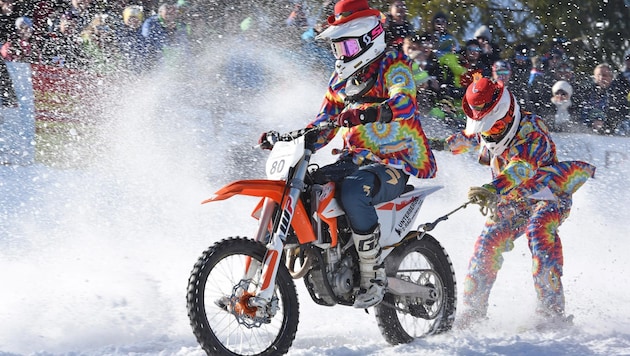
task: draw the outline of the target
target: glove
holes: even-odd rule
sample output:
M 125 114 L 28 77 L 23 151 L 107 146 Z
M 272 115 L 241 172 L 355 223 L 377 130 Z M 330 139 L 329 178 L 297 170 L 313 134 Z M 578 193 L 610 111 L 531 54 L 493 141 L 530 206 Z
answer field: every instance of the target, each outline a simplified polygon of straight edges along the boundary
M 366 123 L 375 121 L 376 120 L 366 121 L 372 118 L 368 118 L 365 110 L 354 109 L 350 109 L 343 112 L 336 117 L 336 122 L 338 126 L 351 127 L 359 125 L 362 125 Z
M 482 186 L 483 187 L 472 187 L 469 189 L 468 196 L 469 202 L 480 205 L 480 211 L 484 216 L 490 213 L 490 217 L 493 218 L 496 216 L 496 208 L 498 200 L 498 195 L 486 187 Z
M 279 133 L 276 131 L 271 131 L 267 132 L 263 132 L 260 137 L 258 141 L 260 148 L 268 150 L 271 150 L 276 142 L 277 142 L 279 137 Z

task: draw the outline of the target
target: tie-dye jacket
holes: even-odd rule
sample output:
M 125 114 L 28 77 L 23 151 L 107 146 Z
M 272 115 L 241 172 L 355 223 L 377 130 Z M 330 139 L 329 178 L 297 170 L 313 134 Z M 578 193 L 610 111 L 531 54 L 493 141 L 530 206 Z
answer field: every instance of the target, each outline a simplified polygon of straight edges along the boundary
M 378 122 L 355 126 L 347 129 L 343 127 L 344 153 L 352 156 L 355 163 L 360 164 L 371 161 L 380 163 L 404 170 L 407 174 L 422 178 L 433 178 L 438 170 L 433 154 L 428 145 L 428 141 L 422 129 L 417 111 L 416 90 L 411 71 L 411 62 L 399 51 L 388 51 L 381 59 L 376 61 L 369 67 L 368 72 L 373 72 L 377 77 L 375 84 L 365 93 L 364 97 L 382 98 L 391 108 L 394 117 L 390 123 L 382 123 Z M 363 109 L 381 104 L 377 102 L 351 103 L 344 104 L 346 80 L 340 80 L 336 73 L 333 73 L 318 116 L 310 125 L 314 125 L 333 119 L 345 109 Z M 323 133 L 315 145 L 316 151 L 324 146 L 334 138 L 340 128 L 336 128 Z
M 595 167 L 587 163 L 579 161 L 565 161 L 559 162 L 556 155 L 556 148 L 545 125 L 539 116 L 523 112 L 518 130 L 509 147 L 498 156 L 493 156 L 487 148 L 479 143 L 479 137 L 475 135 L 468 137 L 461 132 L 450 136 L 446 141 L 450 150 L 455 154 L 463 153 L 475 149 L 479 149 L 479 162 L 491 166 L 493 174 L 493 181 L 483 186 L 508 199 L 532 198 L 547 200 L 555 197 L 544 194 L 550 192 L 555 196 L 569 196 L 582 186 L 587 179 L 594 176 Z

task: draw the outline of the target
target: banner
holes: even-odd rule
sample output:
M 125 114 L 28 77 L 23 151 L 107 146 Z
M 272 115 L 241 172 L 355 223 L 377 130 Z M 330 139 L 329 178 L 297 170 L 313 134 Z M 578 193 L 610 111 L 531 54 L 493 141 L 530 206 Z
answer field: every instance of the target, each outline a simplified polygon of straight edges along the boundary
M 39 64 L 32 64 L 33 79 L 32 83 L 35 96 L 34 100 L 36 109 L 35 114 L 37 120 L 68 121 L 85 121 L 91 118 L 92 103 L 98 95 L 97 89 L 99 77 L 89 72 Z
M 31 67 L 28 63 L 12 62 L 6 62 L 7 67 L 17 99 L 17 107 L 8 107 L 4 106 L 0 107 L 0 164 L 19 165 L 29 165 L 34 163 L 35 155 L 35 109 L 33 89 L 31 80 L 32 76 Z

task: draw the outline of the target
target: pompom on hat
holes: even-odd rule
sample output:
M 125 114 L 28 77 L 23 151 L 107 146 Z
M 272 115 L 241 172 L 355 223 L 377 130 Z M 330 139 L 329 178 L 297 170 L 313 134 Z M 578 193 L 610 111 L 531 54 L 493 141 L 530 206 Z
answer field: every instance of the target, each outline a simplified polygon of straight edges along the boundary
M 334 26 L 340 25 L 361 17 L 375 16 L 380 17 L 381 13 L 380 11 L 369 7 L 367 0 L 341 0 L 334 6 L 334 15 L 330 15 L 327 20 L 328 24 Z

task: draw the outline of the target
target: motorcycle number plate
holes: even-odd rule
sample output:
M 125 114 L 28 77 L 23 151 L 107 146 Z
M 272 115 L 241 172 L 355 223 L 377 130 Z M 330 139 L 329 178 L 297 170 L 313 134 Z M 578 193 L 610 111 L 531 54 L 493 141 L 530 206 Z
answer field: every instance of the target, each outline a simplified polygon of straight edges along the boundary
M 273 180 L 282 180 L 287 178 L 289 170 L 300 160 L 304 152 L 304 139 L 301 137 L 288 142 L 282 141 L 276 142 L 266 163 L 266 170 L 267 178 Z

